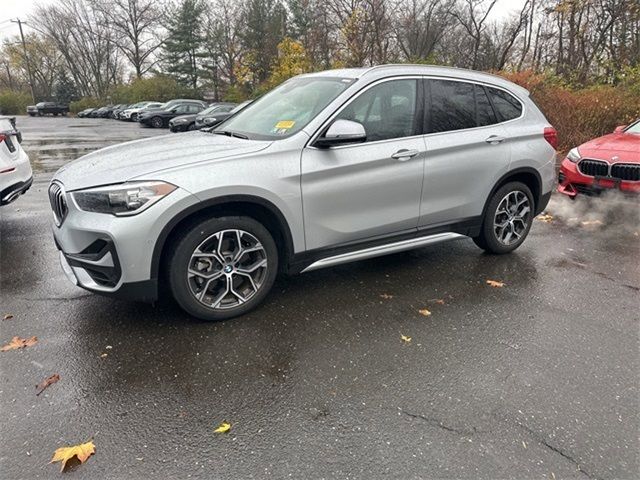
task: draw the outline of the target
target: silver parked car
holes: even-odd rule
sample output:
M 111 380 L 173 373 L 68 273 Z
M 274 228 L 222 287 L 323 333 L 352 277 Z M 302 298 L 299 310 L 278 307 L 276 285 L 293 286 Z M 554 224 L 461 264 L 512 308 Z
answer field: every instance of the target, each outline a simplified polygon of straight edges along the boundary
M 53 229 L 63 268 L 73 283 L 95 292 L 150 301 L 157 299 L 159 287 L 167 287 L 184 310 L 201 319 L 220 320 L 248 312 L 264 299 L 279 272 L 298 273 L 468 236 L 485 251 L 500 254 L 519 248 L 529 232 L 534 216 L 546 207 L 554 185 L 556 133 L 523 88 L 498 77 L 466 70 L 427 66 L 389 65 L 370 68 L 336 70 L 298 76 L 283 83 L 214 129 L 140 140 L 102 149 L 60 168 L 48 189 L 56 223 Z

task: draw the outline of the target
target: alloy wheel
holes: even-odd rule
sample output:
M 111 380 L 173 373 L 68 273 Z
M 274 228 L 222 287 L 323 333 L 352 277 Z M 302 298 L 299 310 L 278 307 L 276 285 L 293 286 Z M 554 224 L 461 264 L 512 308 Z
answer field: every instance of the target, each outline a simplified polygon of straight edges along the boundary
M 496 238 L 501 243 L 508 246 L 517 243 L 527 231 L 531 215 L 531 208 L 529 200 L 526 194 L 518 190 L 510 192 L 502 198 L 498 205 L 494 218 L 494 223 L 493 227 Z
M 220 231 L 208 237 L 195 249 L 190 258 L 187 273 L 187 279 L 190 291 L 199 302 L 209 308 L 216 310 L 225 310 L 240 306 L 252 298 L 262 287 L 267 276 L 267 254 L 265 248 L 255 236 L 243 230 L 234 229 Z

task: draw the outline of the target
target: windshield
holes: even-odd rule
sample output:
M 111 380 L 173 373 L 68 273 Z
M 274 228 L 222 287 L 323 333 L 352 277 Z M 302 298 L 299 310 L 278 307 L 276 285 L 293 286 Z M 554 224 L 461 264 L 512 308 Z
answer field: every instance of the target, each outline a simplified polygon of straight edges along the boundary
M 332 101 L 350 85 L 355 80 L 331 77 L 303 77 L 289 80 L 255 101 L 220 125 L 213 131 L 237 132 L 252 139 L 267 140 L 273 140 L 282 138 L 292 135 L 302 129 Z
M 625 133 L 640 134 L 640 121 L 637 121 L 637 122 L 628 127 L 625 131 Z
M 199 115 L 206 115 L 214 112 L 222 106 L 219 105 L 213 105 L 215 106 L 211 106 L 199 112 Z

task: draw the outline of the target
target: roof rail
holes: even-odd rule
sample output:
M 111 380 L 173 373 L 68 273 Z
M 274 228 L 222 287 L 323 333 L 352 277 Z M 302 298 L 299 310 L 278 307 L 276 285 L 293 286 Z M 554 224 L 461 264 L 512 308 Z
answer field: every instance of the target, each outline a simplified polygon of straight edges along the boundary
M 472 71 L 476 73 L 493 77 L 498 78 L 502 80 L 506 80 L 506 79 L 496 74 L 482 71 L 472 70 L 464 68 L 448 66 L 446 65 L 424 64 L 400 63 L 396 63 L 392 64 L 382 64 L 373 66 L 368 68 L 363 72 L 361 76 L 363 76 L 373 71 L 386 68 L 393 67 L 431 67 L 451 70 L 456 71 Z

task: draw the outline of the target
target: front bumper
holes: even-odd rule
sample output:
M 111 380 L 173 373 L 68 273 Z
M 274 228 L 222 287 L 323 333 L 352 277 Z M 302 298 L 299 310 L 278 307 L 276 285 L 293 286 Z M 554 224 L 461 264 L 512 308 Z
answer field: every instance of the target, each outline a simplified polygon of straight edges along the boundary
M 154 248 L 164 226 L 183 209 L 197 203 L 197 198 L 182 189 L 177 189 L 165 198 L 137 215 L 121 217 L 105 214 L 81 211 L 76 205 L 70 193 L 63 193 L 67 210 L 59 227 L 53 222 L 52 228 L 55 244 L 60 253 L 60 262 L 68 278 L 76 285 L 93 292 L 117 297 L 147 301 L 154 301 L 157 297 L 157 279 L 151 274 L 154 257 Z
M 617 190 L 623 193 L 633 195 L 640 194 L 640 181 L 629 181 L 621 180 L 609 177 L 597 177 L 585 175 L 579 171 L 578 165 L 565 158 L 561 164 L 558 179 L 558 192 L 568 196 L 574 198 L 580 194 L 591 196 L 597 196 L 607 191 Z
M 169 127 L 170 131 L 175 133 L 180 132 L 186 132 L 189 124 L 187 123 L 176 124 L 169 123 Z

